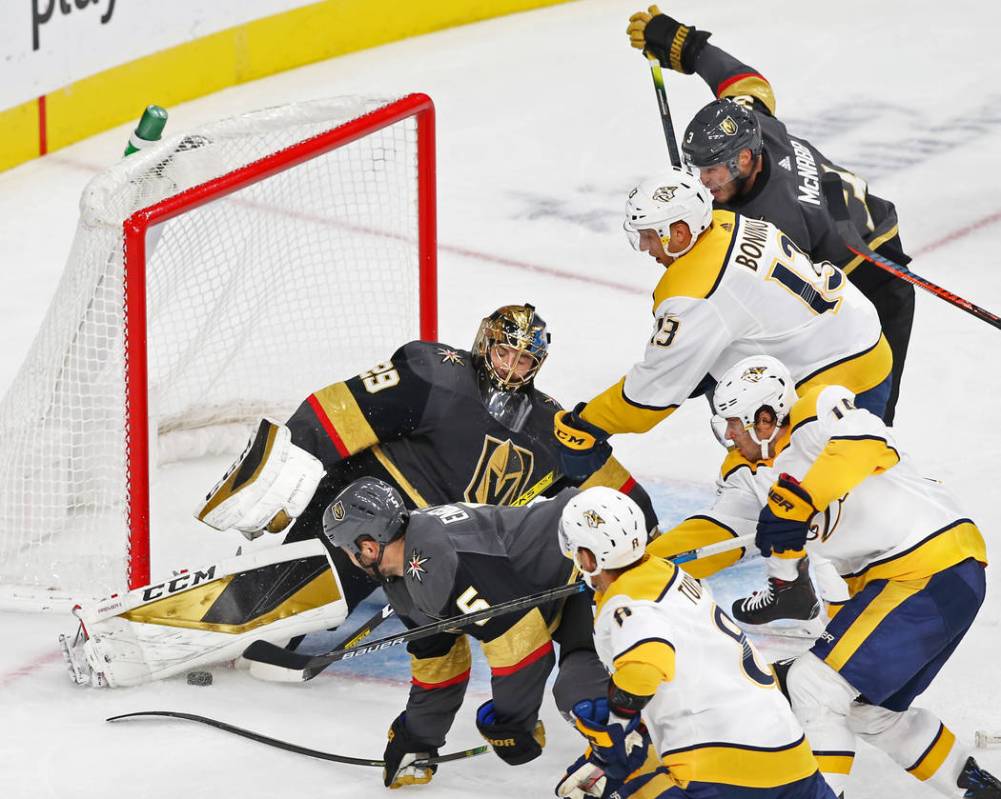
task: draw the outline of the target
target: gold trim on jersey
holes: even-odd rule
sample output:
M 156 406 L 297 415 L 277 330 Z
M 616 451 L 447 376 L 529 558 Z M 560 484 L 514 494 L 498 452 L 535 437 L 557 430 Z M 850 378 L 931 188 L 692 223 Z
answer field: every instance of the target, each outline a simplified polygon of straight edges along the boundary
M 844 386 L 856 394 L 860 394 L 881 384 L 891 373 L 893 361 L 892 351 L 882 332 L 876 343 L 860 353 L 844 358 L 817 371 L 800 381 L 796 387 L 797 393 L 802 396 L 806 390 L 817 386 L 830 385 Z
M 914 764 L 906 769 L 914 777 L 922 781 L 930 779 L 938 770 L 944 762 L 956 742 L 955 735 L 941 722 L 939 729 L 933 742 L 929 747 Z
M 871 249 L 876 250 L 885 243 L 897 235 L 899 231 L 899 225 L 893 225 L 888 231 L 875 237 L 866 243 Z M 849 274 L 861 264 L 866 259 L 862 256 L 856 256 L 841 268 L 844 273 Z
M 591 474 L 580 486 L 581 490 L 596 486 L 604 486 L 619 489 L 631 479 L 631 474 L 613 455 L 596 471 Z
M 627 692 L 641 696 L 652 696 L 662 682 L 668 682 L 674 679 L 675 671 L 675 649 L 669 641 L 663 639 L 649 638 L 636 642 L 633 646 L 613 658 L 614 673 L 613 682 Z
M 649 555 L 667 560 L 677 554 L 737 537 L 737 532 L 708 516 L 698 515 L 686 519 L 651 542 L 646 550 Z M 745 552 L 742 547 L 709 557 L 687 562 L 681 565 L 686 572 L 699 579 L 710 576 L 738 562 Z
M 517 664 L 551 640 L 548 627 L 539 609 L 533 608 L 503 634 L 492 640 L 481 644 L 481 648 L 491 668 L 496 669 L 508 668 Z
M 899 453 L 883 438 L 866 436 L 853 438 L 841 437 L 832 437 L 801 480 L 801 486 L 811 497 L 815 506 L 822 510 L 872 476 L 880 474 L 894 467 L 900 460 Z
M 653 295 L 654 314 L 666 299 L 677 296 L 698 299 L 706 299 L 718 285 L 725 271 L 731 247 L 738 231 L 735 212 L 715 209 L 712 213 L 713 221 L 709 229 L 702 234 L 692 249 L 669 266 L 655 288 Z
M 814 752 L 814 755 L 821 771 L 826 774 L 837 774 L 846 775 L 850 774 L 853 765 L 854 755 L 850 754 L 843 754 L 831 755 Z
M 377 444 L 379 440 L 351 392 L 345 383 L 339 382 L 326 387 L 314 393 L 317 403 L 325 414 L 348 451 L 352 454 Z
M 904 602 L 925 588 L 932 577 L 928 576 L 921 579 L 911 580 L 892 580 L 887 583 L 862 611 L 840 637 L 838 641 L 824 659 L 825 663 L 839 672 L 865 641 L 877 628 L 891 612 Z
M 430 504 L 410 482 L 382 449 L 378 444 L 371 447 L 370 451 L 387 472 L 391 475 L 396 484 L 400 487 L 415 504 L 417 508 L 422 508 L 426 507 Z
M 241 624 L 206 623 L 201 620 L 212 608 L 217 599 L 225 592 L 237 575 L 230 575 L 121 614 L 121 618 L 138 623 L 157 624 L 188 629 L 198 629 L 231 634 L 240 634 L 330 603 L 342 598 L 334 577 L 329 567 L 307 583 L 278 606 L 268 612 Z
M 672 563 L 645 554 L 638 564 L 621 573 L 605 593 L 596 593 L 595 598 L 596 605 L 595 618 L 599 616 L 604 606 L 611 597 L 621 595 L 631 599 L 658 602 L 672 586 L 680 570 Z
M 781 747 L 769 748 L 717 743 L 662 753 L 662 760 L 683 790 L 692 781 L 722 784 L 753 788 L 773 788 L 807 778 L 818 771 L 818 764 L 804 736 L 794 742 Z
M 935 532 L 907 551 L 870 564 L 858 573 L 843 575 L 851 595 L 855 595 L 871 582 L 882 579 L 908 581 L 930 577 L 971 557 L 986 566 L 987 562 L 985 542 L 978 528 L 968 519 L 961 519 Z
M 410 657 L 412 677 L 419 682 L 432 685 L 453 680 L 470 669 L 471 665 L 471 654 L 467 636 L 458 636 L 449 652 L 442 656 L 423 658 L 417 658 L 411 653 Z
M 514 444 L 511 439 L 503 440 L 490 435 L 485 435 L 480 456 L 463 496 L 466 501 L 481 504 L 508 505 L 520 497 L 526 488 L 534 467 L 534 455 L 531 450 Z
M 589 401 L 581 413 L 581 418 L 601 428 L 610 434 L 627 433 L 642 433 L 648 431 L 676 410 L 678 406 L 674 405 L 661 409 L 643 406 L 630 401 L 625 395 L 624 389 L 625 377 Z
M 719 100 L 728 97 L 751 96 L 762 102 L 768 109 L 770 113 L 775 114 L 776 102 L 772 88 L 769 82 L 760 76 L 756 75 L 740 79 L 727 86 L 719 95 Z

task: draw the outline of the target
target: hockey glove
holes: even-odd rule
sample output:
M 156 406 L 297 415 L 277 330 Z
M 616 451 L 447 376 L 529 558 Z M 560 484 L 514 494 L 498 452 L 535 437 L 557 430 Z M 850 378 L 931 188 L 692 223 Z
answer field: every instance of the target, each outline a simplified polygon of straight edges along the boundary
M 695 70 L 695 62 L 711 34 L 683 24 L 659 11 L 656 5 L 652 5 L 647 12 L 637 12 L 631 16 L 627 30 L 632 46 L 656 57 L 662 66 L 691 75 Z
M 580 415 L 586 404 L 582 402 L 576 405 L 572 411 L 561 411 L 554 416 L 554 434 L 559 445 L 559 454 L 560 468 L 565 476 L 575 481 L 582 481 L 601 468 L 611 455 L 611 447 L 607 442 L 609 434 L 601 428 L 582 419 Z
M 388 741 L 384 754 L 384 786 L 395 789 L 407 785 L 429 783 L 437 769 L 437 765 L 416 765 L 414 761 L 423 761 L 438 755 L 438 747 L 415 739 L 406 728 L 406 715 L 404 711 L 394 720 L 387 734 Z
M 770 556 L 773 551 L 802 550 L 806 542 L 810 521 L 817 510 L 809 493 L 790 475 L 783 473 L 769 491 L 767 503 L 759 515 L 755 543 L 764 557 Z
M 627 719 L 609 713 L 609 701 L 603 697 L 592 700 L 585 700 L 575 704 L 572 711 L 576 728 L 590 742 L 592 762 L 601 766 L 605 774 L 612 783 L 619 785 L 626 781 L 631 774 L 642 766 L 646 759 L 651 740 L 639 713 Z
M 540 755 L 545 744 L 545 730 L 541 720 L 537 720 L 534 726 L 527 730 L 522 727 L 498 721 L 493 700 L 488 700 L 477 709 L 476 723 L 479 731 L 498 756 L 510 765 L 519 765 L 529 762 Z

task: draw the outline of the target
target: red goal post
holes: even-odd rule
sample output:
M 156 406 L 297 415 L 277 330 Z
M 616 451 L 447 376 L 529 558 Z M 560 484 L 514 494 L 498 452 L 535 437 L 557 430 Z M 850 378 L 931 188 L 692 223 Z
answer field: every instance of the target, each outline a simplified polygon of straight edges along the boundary
M 164 141 L 154 154 L 144 150 L 108 171 L 129 171 L 103 187 L 98 177 L 85 192 L 76 242 L 49 316 L 64 318 L 70 306 L 80 317 L 73 329 L 53 337 L 44 325 L 23 368 L 0 408 L 0 429 L 40 427 L 44 433 L 21 435 L 23 453 L 0 453 L 0 554 L 26 553 L 24 573 L 0 566 L 0 599 L 93 595 L 147 584 L 151 577 L 150 467 L 165 450 L 151 445 L 151 435 L 202 433 L 216 425 L 250 424 L 266 413 L 280 416 L 310 391 L 372 364 L 409 338 L 437 338 L 434 108 L 429 96 L 413 94 L 390 102 L 350 97 L 297 106 L 305 112 L 272 109 L 206 126 L 202 131 Z M 126 540 L 124 575 L 111 557 L 89 556 L 87 569 L 62 564 L 58 546 L 37 557 L 53 540 L 72 541 L 68 557 L 85 549 L 78 541 L 110 513 L 123 515 Z M 115 205 L 118 190 L 157 201 L 128 209 L 119 226 L 121 262 L 107 243 L 93 244 L 87 201 Z M 38 361 L 57 364 L 45 410 L 25 411 L 25 373 L 39 372 Z M 54 492 L 69 508 L 47 515 L 45 493 L 22 488 L 46 470 L 51 459 L 67 485 Z M 60 443 L 67 437 L 81 448 L 109 449 L 104 461 L 84 461 Z M 121 402 L 122 441 L 102 425 Z M 270 407 L 269 384 L 252 384 L 264 372 L 284 394 Z M 92 474 L 116 470 L 116 448 L 123 449 L 121 482 Z M 85 279 L 69 277 L 82 261 L 94 262 Z M 244 150 L 258 156 L 219 173 Z M 184 341 L 166 356 L 162 349 L 177 337 Z M 18 537 L 26 519 L 40 528 Z M 123 375 L 105 378 L 120 358 Z M 158 184 L 166 182 L 181 189 L 165 195 Z M 197 388 L 188 389 L 188 371 L 196 374 Z M 323 127 L 328 105 L 335 124 Z M 305 129 L 311 135 L 284 142 Z

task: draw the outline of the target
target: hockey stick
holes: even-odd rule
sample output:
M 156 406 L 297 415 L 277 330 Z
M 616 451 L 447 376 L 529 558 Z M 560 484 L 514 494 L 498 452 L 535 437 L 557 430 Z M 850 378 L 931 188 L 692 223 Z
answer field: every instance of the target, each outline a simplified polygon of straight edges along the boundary
M 277 739 L 203 716 L 173 711 L 141 711 L 109 717 L 105 720 L 110 722 L 141 717 L 161 717 L 182 719 L 200 723 L 277 748 L 315 758 L 351 765 L 374 767 L 385 767 L 385 760 L 358 758 L 320 751 Z M 414 765 L 420 767 L 454 761 L 476 756 L 484 753 L 490 748 L 485 745 L 422 760 L 415 761 Z
M 675 554 L 666 559 L 677 565 L 709 557 L 724 552 L 743 547 L 754 543 L 756 534 L 752 533 L 739 537 Z
M 925 290 L 997 328 L 1001 329 L 1001 317 L 915 274 L 905 267 L 881 255 L 868 246 L 858 232 L 851 221 L 844 195 L 843 182 L 837 173 L 827 173 L 820 179 L 829 212 L 834 220 L 838 232 L 847 248 L 852 252 L 893 275 Z
M 534 484 L 526 490 L 510 504 L 510 507 L 521 507 L 528 504 L 546 490 L 559 481 L 563 479 L 563 475 L 554 469 L 550 471 Z
M 289 651 L 264 641 L 254 641 L 244 653 L 244 658 L 250 662 L 250 670 L 254 676 L 273 681 L 300 682 L 312 679 L 331 663 L 376 652 L 415 640 L 426 638 L 442 632 L 453 631 L 498 616 L 537 606 L 585 591 L 587 587 L 583 582 L 575 582 L 499 604 L 478 612 L 460 615 L 411 629 L 397 635 L 383 638 L 362 646 L 346 649 L 337 649 L 311 656 Z
M 681 161 L 670 112 L 662 70 L 659 60 L 655 56 L 647 54 L 662 123 L 672 166 L 681 167 Z

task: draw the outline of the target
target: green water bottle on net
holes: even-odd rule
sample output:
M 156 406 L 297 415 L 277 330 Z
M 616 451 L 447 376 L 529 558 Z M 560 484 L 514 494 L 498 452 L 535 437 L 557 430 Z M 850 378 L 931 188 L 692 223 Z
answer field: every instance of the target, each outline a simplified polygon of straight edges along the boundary
M 167 111 L 160 106 L 151 104 L 145 109 L 135 130 L 130 136 L 129 141 L 124 153 L 126 157 L 160 140 L 168 117 Z

